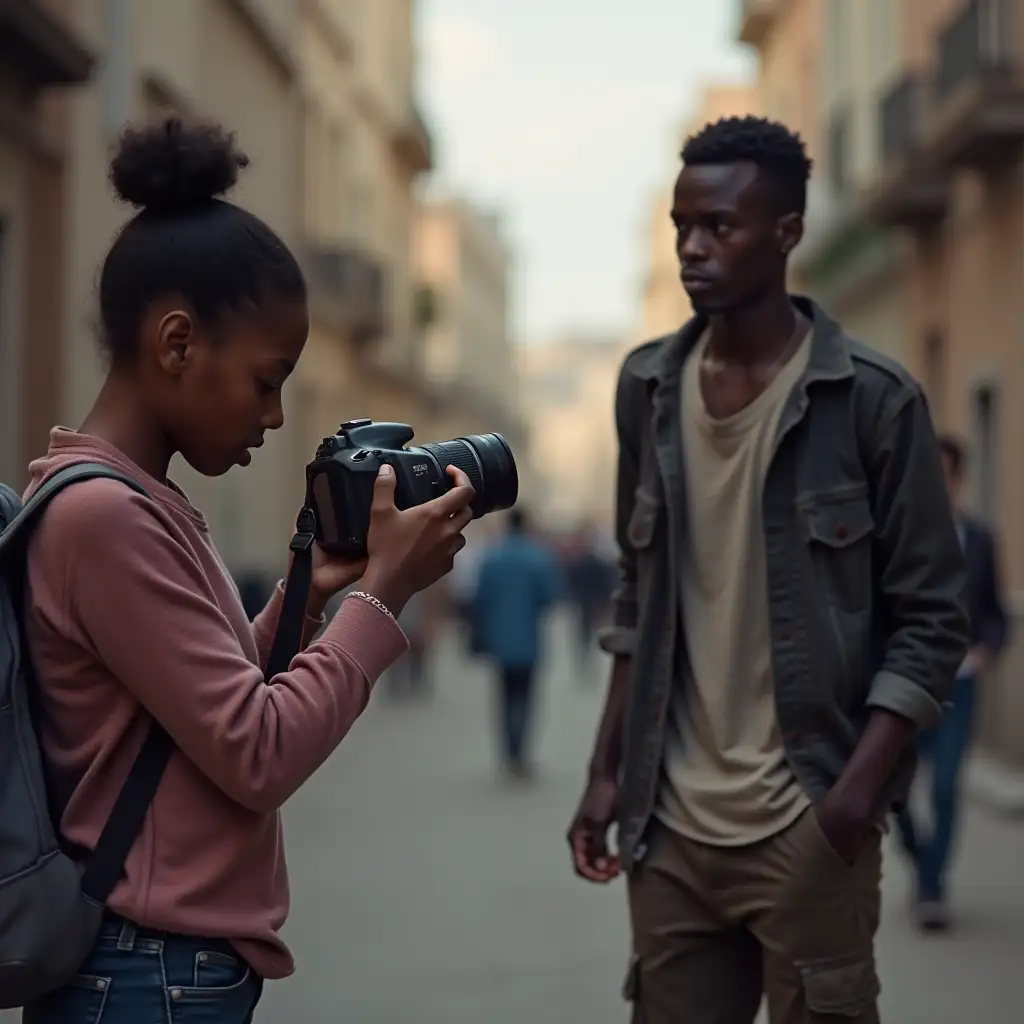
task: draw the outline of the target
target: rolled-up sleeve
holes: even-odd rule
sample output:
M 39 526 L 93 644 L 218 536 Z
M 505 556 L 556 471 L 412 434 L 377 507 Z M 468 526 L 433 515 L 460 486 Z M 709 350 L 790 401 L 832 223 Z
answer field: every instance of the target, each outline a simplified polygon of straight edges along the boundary
M 969 644 L 969 626 L 964 599 L 966 566 L 944 480 L 939 447 L 924 396 L 917 384 L 907 384 L 889 403 L 879 421 L 870 461 L 875 536 L 876 576 L 886 637 L 883 661 L 872 682 L 867 705 L 900 714 L 922 728 L 933 727 L 940 719 Z
M 638 617 L 636 553 L 630 541 L 628 527 L 634 511 L 639 473 L 639 430 L 628 394 L 629 386 L 628 370 L 624 366 L 619 375 L 615 401 L 615 416 L 619 448 L 616 493 L 616 535 L 619 552 L 618 567 L 618 582 L 613 594 L 612 623 L 599 632 L 600 647 L 608 653 L 615 655 L 631 655 L 634 651 Z

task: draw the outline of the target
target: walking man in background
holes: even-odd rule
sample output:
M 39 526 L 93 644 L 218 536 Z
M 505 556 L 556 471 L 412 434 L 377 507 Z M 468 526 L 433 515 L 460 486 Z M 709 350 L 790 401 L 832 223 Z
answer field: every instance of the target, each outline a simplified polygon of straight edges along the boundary
M 597 883 L 626 871 L 634 952 L 624 988 L 637 1024 L 753 1024 L 764 992 L 772 1024 L 877 1024 L 879 984 L 873 950 L 880 909 L 881 827 L 891 807 L 905 799 L 914 770 L 914 735 L 937 724 L 967 648 L 967 619 L 960 602 L 965 571 L 929 413 L 919 387 L 898 364 L 851 338 L 812 301 L 786 294 L 787 259 L 801 238 L 810 165 L 801 140 L 779 124 L 748 116 L 710 124 L 686 143 L 671 210 L 682 277 L 697 315 L 678 332 L 632 351 L 621 370 L 614 407 L 620 448 L 617 503 L 622 575 L 612 627 L 602 637 L 615 662 L 584 795 L 568 836 L 576 872 Z M 606 837 L 617 816 L 618 852 L 610 853 Z
M 909 808 L 900 815 L 899 823 L 903 847 L 917 868 L 916 914 L 921 928 L 940 931 L 948 926 L 946 875 L 957 828 L 961 767 L 971 739 L 978 679 L 987 676 L 1006 643 L 1008 629 L 999 580 L 999 557 L 995 537 L 988 526 L 963 510 L 965 452 L 956 438 L 945 437 L 940 440 L 947 487 L 955 509 L 956 523 L 967 564 L 966 604 L 971 624 L 971 647 L 958 672 L 951 705 L 937 727 L 920 734 L 918 745 L 921 757 L 931 767 L 931 830 L 926 838 Z
M 509 513 L 509 531 L 505 538 L 484 555 L 479 568 L 474 609 L 482 652 L 492 660 L 498 672 L 500 738 L 506 771 L 514 778 L 525 779 L 532 775 L 528 754 L 528 744 L 533 717 L 537 669 L 542 655 L 541 628 L 544 615 L 560 595 L 559 575 L 554 557 L 546 548 L 529 536 L 524 512 L 514 510 Z
M 565 559 L 564 570 L 567 592 L 575 616 L 576 666 L 580 681 L 592 684 L 591 674 L 597 626 L 606 611 L 614 581 L 610 566 L 599 549 L 594 530 L 585 524 L 571 539 Z

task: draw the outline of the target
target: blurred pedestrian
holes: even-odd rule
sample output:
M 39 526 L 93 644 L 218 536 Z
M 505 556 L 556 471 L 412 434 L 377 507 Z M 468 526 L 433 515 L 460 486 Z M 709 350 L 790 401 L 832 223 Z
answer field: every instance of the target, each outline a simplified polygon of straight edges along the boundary
M 581 681 L 590 682 L 597 627 L 608 606 L 614 584 L 612 567 L 602 555 L 592 529 L 585 524 L 570 542 L 563 557 L 567 594 L 573 614 L 577 673 Z
M 948 436 L 940 439 L 946 480 L 967 565 L 966 602 L 971 624 L 971 647 L 958 672 L 950 706 L 938 726 L 922 733 L 917 741 L 922 763 L 931 767 L 931 828 L 926 834 L 909 807 L 898 818 L 903 848 L 912 859 L 918 872 L 915 905 L 917 921 L 925 930 L 943 930 L 949 925 L 946 878 L 959 821 L 961 768 L 971 739 L 979 680 L 989 673 L 1007 641 L 1008 625 L 1000 583 L 998 546 L 992 528 L 963 509 L 965 451 L 959 440 Z
M 686 141 L 671 210 L 682 277 L 696 314 L 680 331 L 634 349 L 621 369 L 614 403 L 619 442 L 617 531 L 623 569 L 612 627 L 602 640 L 616 661 L 584 795 L 568 835 L 575 870 L 586 879 L 605 883 L 625 869 L 633 932 L 633 956 L 624 986 L 638 1022 L 752 1024 L 766 994 L 771 1024 L 835 1021 L 877 1024 L 879 983 L 873 946 L 880 915 L 881 835 L 889 810 L 904 799 L 913 773 L 915 734 L 938 723 L 967 645 L 968 623 L 960 600 L 965 572 L 928 409 L 918 386 L 899 364 L 852 338 L 813 301 L 786 293 L 788 255 L 801 240 L 810 166 L 802 140 L 779 123 L 750 117 L 721 119 Z M 618 820 L 618 852 L 607 848 L 613 818 Z
M 453 570 L 448 579 L 447 592 L 466 651 L 470 654 L 479 654 L 479 634 L 474 617 L 474 607 L 480 564 L 489 545 L 485 530 L 481 532 L 481 525 L 476 520 L 465 534 L 466 545 L 456 558 Z
M 445 597 L 443 583 L 439 582 L 432 587 L 415 594 L 407 603 L 398 619 L 409 645 L 405 655 L 389 672 L 389 691 L 392 696 L 398 697 L 421 698 L 430 696 L 433 691 L 432 661 L 434 648 L 443 618 Z
M 474 614 L 479 631 L 479 641 L 482 652 L 492 660 L 497 672 L 497 714 L 501 750 L 507 771 L 515 778 L 526 778 L 532 775 L 528 752 L 535 703 L 537 670 L 542 656 L 541 627 L 545 613 L 559 597 L 560 587 L 557 563 L 549 550 L 528 535 L 525 513 L 514 509 L 508 516 L 509 529 L 505 538 L 486 553 L 481 561 L 474 603 Z

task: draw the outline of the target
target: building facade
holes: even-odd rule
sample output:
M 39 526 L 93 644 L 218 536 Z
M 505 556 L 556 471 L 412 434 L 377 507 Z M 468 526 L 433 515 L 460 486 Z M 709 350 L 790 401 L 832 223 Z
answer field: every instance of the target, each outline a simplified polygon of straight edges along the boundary
M 547 342 L 521 346 L 520 355 L 524 415 L 531 424 L 529 450 L 534 476 L 529 502 L 531 510 L 547 525 L 557 530 L 571 530 L 588 521 L 607 535 L 614 529 L 614 504 L 618 449 L 614 418 L 614 398 L 619 370 L 629 346 L 616 337 L 567 336 Z
M 652 338 L 674 331 L 691 316 L 692 308 L 681 283 L 674 228 L 670 217 L 673 185 L 679 170 L 679 153 L 686 138 L 708 123 L 726 117 L 760 113 L 761 102 L 758 90 L 755 84 L 722 84 L 708 87 L 702 95 L 697 112 L 683 124 L 673 137 L 674 162 L 663 183 L 652 198 L 646 225 L 647 264 L 642 297 L 642 338 Z
M 526 437 L 520 409 L 520 386 L 517 361 L 511 336 L 510 305 L 512 258 L 498 214 L 476 208 L 464 199 L 452 198 L 424 203 L 415 232 L 414 257 L 424 324 L 423 369 L 443 402 L 432 428 L 443 435 L 496 431 L 505 434 L 514 450 L 523 446 Z
M 1024 668 L 1024 480 L 1012 441 L 1024 435 L 1024 124 L 1024 0 L 823 0 L 820 17 L 822 61 L 818 80 L 807 79 L 807 94 L 821 97 L 817 151 L 820 165 L 808 217 L 808 236 L 794 256 L 800 281 L 862 339 L 899 357 L 924 385 L 937 426 L 958 435 L 968 443 L 971 505 L 995 526 L 1001 538 L 1003 579 L 1016 626 L 1011 647 L 994 678 L 986 681 L 979 739 L 987 753 L 1014 767 L 1024 768 L 1024 696 L 1015 682 Z M 780 18 L 793 4 L 744 4 L 763 9 L 755 32 L 747 23 L 743 37 L 762 48 L 769 39 L 777 60 L 790 51 L 796 68 L 807 37 Z
M 217 120 L 233 131 L 252 161 L 232 198 L 267 221 L 298 253 L 309 280 L 313 324 L 307 353 L 284 393 L 286 425 L 269 436 L 248 467 L 211 481 L 176 463 L 171 472 L 206 514 L 225 561 L 239 575 L 279 576 L 287 564 L 287 546 L 303 496 L 305 467 L 322 436 L 353 415 L 421 422 L 432 405 L 422 380 L 412 249 L 417 180 L 432 164 L 430 140 L 416 107 L 413 84 L 416 56 L 410 0 L 79 0 L 11 1 L 0 18 L 0 48 L 5 56 L 0 93 L 0 385 L 5 389 L 0 406 L 0 469 L 3 479 L 20 484 L 28 459 L 45 449 L 47 429 L 55 422 L 78 425 L 102 384 L 105 370 L 94 339 L 97 270 L 130 209 L 114 201 L 107 178 L 111 146 L 124 126 L 171 112 Z
M 423 366 L 421 311 L 412 255 L 419 179 L 433 167 L 432 142 L 413 95 L 416 55 L 413 37 L 413 6 L 410 0 L 311 0 L 302 5 L 300 27 L 301 83 L 304 134 L 303 247 L 311 289 L 311 338 L 294 385 L 300 423 L 294 435 L 304 454 L 295 456 L 297 463 L 307 461 L 319 440 L 347 419 L 363 417 L 412 423 L 421 437 L 437 405 Z
M 14 0 L 5 4 L 0 23 L 0 275 L 0 479 L 19 488 L 27 481 L 27 463 L 46 449 L 48 429 L 63 415 L 62 319 L 67 251 L 66 194 L 70 158 L 69 97 L 88 82 L 94 70 L 94 50 L 73 23 L 69 0 Z
M 104 368 L 94 343 L 96 273 L 115 234 L 132 211 L 114 200 L 107 179 L 111 146 L 126 123 L 142 123 L 169 112 L 214 119 L 235 131 L 252 162 L 232 198 L 264 219 L 292 245 L 298 240 L 299 219 L 297 66 L 291 29 L 294 0 L 178 0 L 173 5 L 154 0 L 83 0 L 73 6 L 76 28 L 101 56 L 92 83 L 75 95 L 70 115 L 71 155 L 67 178 L 67 231 L 70 239 L 65 310 L 62 421 L 75 426 L 82 420 L 102 383 Z M 279 574 L 287 564 L 287 543 L 301 499 L 302 477 L 292 462 L 287 428 L 271 434 L 246 471 L 234 470 L 219 479 L 204 478 L 179 461 L 171 468 L 176 479 L 204 511 L 226 561 L 234 571 Z

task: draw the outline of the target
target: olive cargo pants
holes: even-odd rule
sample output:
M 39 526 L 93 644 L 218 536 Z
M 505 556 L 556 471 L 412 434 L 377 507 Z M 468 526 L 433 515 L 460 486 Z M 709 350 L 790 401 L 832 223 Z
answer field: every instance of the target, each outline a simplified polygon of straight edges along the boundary
M 753 1024 L 765 993 L 772 1024 L 878 1024 L 877 998 L 879 991 L 873 948 L 880 915 L 881 836 L 876 829 L 852 868 L 837 854 L 821 830 L 813 809 L 809 809 L 788 829 L 755 845 L 735 848 L 712 847 L 686 839 L 657 822 L 652 825 L 646 854 L 627 881 L 633 933 L 633 953 L 623 995 L 633 1004 L 632 1024 Z

